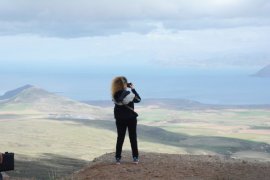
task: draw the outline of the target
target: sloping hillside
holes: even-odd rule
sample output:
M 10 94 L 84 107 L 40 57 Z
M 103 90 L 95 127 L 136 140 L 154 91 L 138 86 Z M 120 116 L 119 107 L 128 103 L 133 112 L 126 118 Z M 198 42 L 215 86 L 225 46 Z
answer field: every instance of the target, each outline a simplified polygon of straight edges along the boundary
M 26 89 L 33 87 L 32 85 L 26 85 L 24 86 L 23 86 L 13 90 L 11 90 L 7 92 L 2 96 L 0 96 L 0 100 L 7 100 L 17 95 Z
M 138 179 L 169 179 L 173 180 L 184 179 L 204 179 L 215 180 L 219 179 L 250 180 L 260 179 L 261 180 L 268 180 L 270 176 L 270 162 L 263 162 L 247 160 L 239 160 L 226 158 L 221 156 L 201 155 L 178 155 L 154 153 L 141 153 L 140 163 L 137 165 L 131 163 L 130 152 L 124 152 L 123 161 L 120 165 L 116 165 L 113 160 L 114 153 L 106 154 L 94 160 L 89 166 L 82 170 L 77 172 L 70 177 L 65 178 L 67 179 L 84 180 L 97 180 L 101 179 L 112 180 L 119 180 L 123 179 L 127 180 Z
M 36 112 L 43 114 L 47 114 L 51 118 L 68 118 L 91 119 L 100 119 L 105 118 L 102 108 L 83 103 L 55 94 L 34 86 L 30 85 L 26 85 L 17 89 L 9 91 L 0 97 L 0 110 L 9 112 L 8 111 L 12 112 L 16 111 L 16 113 L 27 111 L 31 111 L 31 113 Z

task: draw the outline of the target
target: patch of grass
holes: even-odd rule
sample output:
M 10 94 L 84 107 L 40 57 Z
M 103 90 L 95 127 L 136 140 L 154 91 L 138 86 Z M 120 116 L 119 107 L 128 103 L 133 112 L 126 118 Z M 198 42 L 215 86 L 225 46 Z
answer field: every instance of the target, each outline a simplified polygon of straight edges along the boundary
M 224 131 L 213 129 L 214 128 L 200 127 L 195 128 L 192 126 L 164 126 L 162 128 L 168 131 L 176 133 L 182 133 L 193 136 L 198 136 L 202 135 L 212 137 L 222 137 L 233 138 L 251 141 L 256 142 L 261 142 L 270 144 L 270 136 L 267 134 L 246 133 L 240 132 L 237 130 L 229 130 L 231 131 L 225 130 Z M 266 129 L 257 129 L 260 130 L 268 130 Z
M 194 136 L 199 135 L 216 136 L 218 135 L 217 131 L 213 129 L 208 128 L 210 129 L 200 127 L 196 127 L 195 129 L 195 127 L 179 126 L 162 126 L 162 128 L 168 131 L 176 133 L 183 133 L 185 134 Z
M 246 116 L 251 117 L 266 116 L 270 117 L 270 113 L 269 111 L 261 110 L 247 110 L 243 111 L 237 111 L 239 112 L 235 111 L 234 113 L 238 115 L 246 117 Z
M 252 126 L 249 128 L 254 129 L 266 130 L 270 130 L 270 126 Z

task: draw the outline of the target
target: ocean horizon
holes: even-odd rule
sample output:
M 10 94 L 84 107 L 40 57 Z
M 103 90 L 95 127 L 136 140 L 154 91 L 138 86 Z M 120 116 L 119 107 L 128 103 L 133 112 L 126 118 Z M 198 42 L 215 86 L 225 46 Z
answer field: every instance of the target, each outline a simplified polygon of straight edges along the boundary
M 31 84 L 57 94 L 81 101 L 98 100 L 111 100 L 110 91 L 110 84 L 112 79 L 118 75 L 125 75 L 129 81 L 134 83 L 138 92 L 139 92 L 143 99 L 154 98 L 187 99 L 209 104 L 239 105 L 256 104 L 270 104 L 270 78 L 260 78 L 251 75 L 255 73 L 252 69 L 216 69 L 196 68 L 168 69 L 164 68 L 154 69 L 144 68 L 133 70 L 122 70 L 118 72 L 115 68 L 113 69 L 99 70 L 94 68 L 88 71 L 50 72 L 39 72 L 1 73 L 0 76 L 2 83 L 0 91 L 1 95 L 10 90 L 15 89 L 26 84 Z

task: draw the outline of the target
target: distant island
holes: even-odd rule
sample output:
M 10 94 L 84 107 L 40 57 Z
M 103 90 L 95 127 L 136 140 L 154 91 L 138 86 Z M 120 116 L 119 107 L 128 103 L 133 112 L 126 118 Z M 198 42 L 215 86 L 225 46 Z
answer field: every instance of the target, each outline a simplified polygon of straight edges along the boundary
M 267 66 L 263 68 L 255 74 L 255 76 L 260 77 L 270 77 L 270 64 L 268 65 Z

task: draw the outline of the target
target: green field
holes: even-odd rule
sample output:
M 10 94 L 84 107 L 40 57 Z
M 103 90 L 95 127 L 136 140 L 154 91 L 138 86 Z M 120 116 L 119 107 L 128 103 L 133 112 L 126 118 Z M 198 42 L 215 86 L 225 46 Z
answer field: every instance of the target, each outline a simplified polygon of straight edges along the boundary
M 254 141 L 263 142 L 270 144 L 270 109 L 239 109 L 201 110 L 200 111 L 196 110 L 181 111 L 160 109 L 141 109 L 141 122 L 142 124 L 160 127 L 169 131 L 179 133 L 184 133 L 190 135 L 218 136 L 223 137 L 238 138 L 246 140 L 250 140 Z
M 106 120 L 72 119 L 73 118 L 51 118 L 45 113 L 41 113 L 37 111 L 21 108 L 17 109 L 5 107 L 1 109 L 0 118 L 0 151 L 11 151 L 16 153 L 16 170 L 8 174 L 17 177 L 33 177 L 39 179 L 51 179 L 69 174 L 85 166 L 88 162 L 105 153 L 114 152 L 116 139 L 116 131 L 113 118 Z M 141 107 L 137 109 L 140 115 L 138 121 L 138 128 L 139 150 L 142 151 L 180 154 L 219 154 L 241 158 L 246 157 L 250 157 L 259 159 L 270 160 L 270 124 L 269 120 L 270 114 L 270 110 L 266 109 L 221 109 L 189 110 L 172 110 L 147 107 Z M 104 108 L 103 113 L 108 117 L 112 116 L 111 112 L 111 108 Z M 129 140 L 126 139 L 123 150 L 130 150 Z

